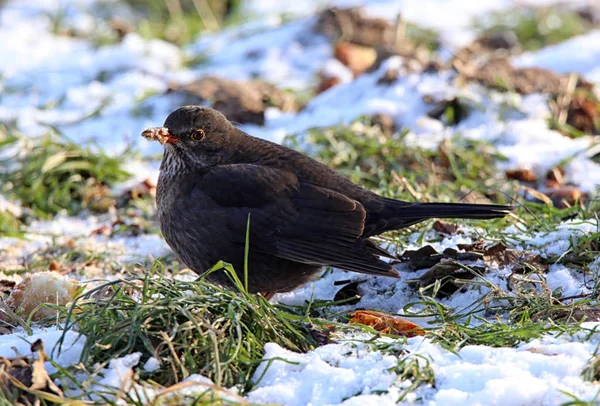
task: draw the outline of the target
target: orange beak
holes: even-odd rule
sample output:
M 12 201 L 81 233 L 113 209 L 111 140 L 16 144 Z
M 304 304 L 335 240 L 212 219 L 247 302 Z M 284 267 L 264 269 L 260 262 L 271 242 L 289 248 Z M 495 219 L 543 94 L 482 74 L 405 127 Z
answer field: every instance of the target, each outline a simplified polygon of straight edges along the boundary
M 169 144 L 173 144 L 181 141 L 182 140 L 178 137 L 171 135 L 168 128 L 162 127 L 152 127 L 144 130 L 141 134 L 143 137 L 150 141 L 157 141 L 163 145 L 167 143 Z

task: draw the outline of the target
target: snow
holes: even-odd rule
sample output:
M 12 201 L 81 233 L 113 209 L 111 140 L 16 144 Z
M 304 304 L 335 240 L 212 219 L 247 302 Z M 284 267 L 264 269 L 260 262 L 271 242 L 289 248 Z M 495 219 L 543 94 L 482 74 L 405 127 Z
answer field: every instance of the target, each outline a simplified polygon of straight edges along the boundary
M 158 143 L 147 143 L 137 136 L 144 127 L 160 125 L 177 104 L 177 99 L 165 93 L 171 83 L 183 83 L 211 73 L 235 79 L 263 78 L 285 88 L 304 91 L 317 87 L 317 74 L 341 78 L 341 84 L 313 98 L 303 110 L 295 114 L 269 109 L 264 127 L 246 125 L 241 128 L 257 136 L 280 142 L 286 134 L 304 133 L 311 128 L 348 123 L 365 114 L 384 113 L 390 115 L 397 125 L 409 130 L 403 142 L 435 149 L 441 140 L 457 137 L 491 142 L 507 160 L 498 164 L 498 170 L 529 168 L 540 176 L 567 159 L 565 178 L 585 191 L 592 192 L 600 186 L 600 165 L 589 159 L 597 150 L 598 137 L 587 136 L 574 140 L 548 128 L 549 111 L 545 95 L 522 96 L 488 90 L 477 84 L 457 84 L 455 73 L 448 71 L 433 74 L 408 72 L 400 58 L 388 59 L 379 70 L 353 79 L 349 70 L 332 58 L 331 44 L 322 36 L 313 33 L 314 11 L 328 4 L 347 5 L 358 2 L 345 0 L 286 3 L 273 1 L 251 1 L 244 6 L 265 17 L 213 35 L 200 37 L 183 50 L 160 40 L 147 40 L 132 32 L 117 44 L 100 46 L 89 39 L 52 32 L 52 16 L 63 11 L 66 25 L 80 33 L 101 34 L 109 29 L 97 16 L 100 4 L 123 16 L 129 11 L 115 0 L 42 1 L 18 0 L 0 7 L 0 122 L 29 136 L 42 135 L 50 124 L 79 144 L 92 139 L 112 154 L 133 146 L 147 156 L 161 152 Z M 254 403 L 376 405 L 396 404 L 410 383 L 399 378 L 400 364 L 407 358 L 432 367 L 436 387 L 421 387 L 406 396 L 405 402 L 434 405 L 492 404 L 513 405 L 528 404 L 551 405 L 571 400 L 562 390 L 585 400 L 596 401 L 599 386 L 582 380 L 581 372 L 600 344 L 599 334 L 547 335 L 507 349 L 468 345 L 454 354 L 428 338 L 417 337 L 393 342 L 382 337 L 367 345 L 370 335 L 352 336 L 339 333 L 336 344 L 327 344 L 305 354 L 292 353 L 271 342 L 265 348 L 264 361 L 253 377 L 257 386 L 246 398 Z M 26 240 L 4 237 L 0 241 L 0 268 L 8 270 L 26 263 L 29 257 L 56 245 L 109 255 L 117 262 L 142 261 L 171 253 L 159 234 L 96 236 L 93 231 L 112 224 L 113 216 L 84 213 L 76 218 L 61 214 L 50 220 L 33 220 L 27 227 Z M 299 306 L 315 300 L 332 300 L 339 287 L 332 284 L 341 279 L 360 281 L 361 301 L 356 305 L 338 306 L 340 313 L 364 307 L 402 315 L 427 328 L 436 328 L 433 319 L 412 317 L 404 306 L 421 298 L 405 281 L 419 277 L 427 270 L 413 271 L 400 265 L 401 279 L 369 278 L 336 270 L 294 292 L 276 295 L 275 302 Z M 463 2 L 435 0 L 399 1 L 370 1 L 367 13 L 393 19 L 399 9 L 405 19 L 439 30 L 447 54 L 472 39 L 471 19 L 487 12 L 527 3 L 546 3 L 550 0 Z M 575 72 L 600 86 L 600 31 L 595 31 L 512 59 L 517 66 L 541 66 L 563 73 Z M 582 238 L 600 232 L 598 221 L 567 220 L 553 230 L 532 232 L 518 223 L 503 231 L 512 248 L 529 250 L 546 256 L 562 255 Z M 34 328 L 31 336 L 18 329 L 0 337 L 0 356 L 28 355 L 30 343 L 42 337 L 48 353 L 61 367 L 77 364 L 86 338 L 68 330 L 60 351 L 56 345 L 63 334 L 59 327 Z M 103 371 L 97 384 L 139 391 L 132 379 L 138 367 L 150 372 L 161 367 L 161 361 L 150 357 L 142 366 L 140 352 L 113 360 Z M 582 271 L 554 263 L 539 279 L 551 290 L 561 289 L 563 297 L 590 293 Z M 484 311 L 484 301 L 493 294 L 491 285 L 477 284 L 438 302 L 459 314 Z M 432 231 L 407 238 L 406 250 L 430 244 L 439 251 L 476 241 L 482 231 L 462 226 L 459 234 L 444 237 Z M 471 109 L 467 119 L 452 127 L 426 116 L 433 106 L 422 100 L 429 95 L 435 102 L 458 96 Z M 147 179 L 157 182 L 158 161 L 129 161 L 126 167 L 135 177 L 114 189 L 117 194 Z M 485 276 L 492 286 L 507 291 L 510 268 L 498 267 Z M 205 392 L 212 381 L 194 374 L 185 381 L 192 386 L 181 389 L 191 395 Z M 19 217 L 24 209 L 0 195 L 0 211 L 8 210 Z M 389 69 L 398 71 L 398 79 L 387 86 L 376 82 Z M 152 399 L 158 392 L 143 387 L 144 400 Z M 205 57 L 203 64 L 186 66 L 187 59 Z M 291 22 L 281 16 L 281 11 L 301 16 Z M 588 266 L 597 277 L 600 257 Z M 100 276 L 110 279 L 109 270 L 99 269 Z M 599 326 L 587 322 L 584 327 L 591 330 Z
M 146 371 L 151 372 L 156 370 L 160 368 L 160 361 L 153 357 L 151 357 L 144 363 L 143 368 Z
M 600 79 L 600 30 L 594 30 L 583 35 L 577 36 L 555 45 L 549 46 L 534 52 L 527 52 L 514 58 L 513 61 L 515 66 L 524 67 L 539 67 L 549 69 L 561 73 L 577 73 L 586 77 L 593 81 Z M 566 59 L 564 55 L 570 55 Z
M 249 393 L 248 400 L 258 403 L 279 403 L 289 405 L 323 404 L 332 405 L 395 405 L 407 383 L 398 377 L 400 361 L 416 360 L 422 368 L 428 365 L 433 368 L 435 376 L 435 389 L 429 386 L 420 387 L 414 394 L 423 404 L 436 405 L 521 405 L 525 404 L 550 405 L 566 402 L 569 398 L 562 390 L 584 399 L 594 399 L 599 389 L 595 385 L 582 381 L 581 372 L 600 343 L 600 335 L 593 333 L 591 339 L 547 336 L 513 348 L 492 348 L 485 346 L 465 346 L 456 353 L 445 350 L 427 338 L 417 337 L 407 339 L 406 344 L 387 342 L 397 349 L 391 353 L 382 352 L 357 341 L 345 340 L 337 344 L 328 344 L 306 354 L 292 353 L 275 344 L 267 344 L 263 363 L 254 375 L 258 388 Z M 598 326 L 589 326 L 591 331 Z
M 60 328 L 56 327 L 41 328 L 37 327 L 32 328 L 32 334 L 28 335 L 23 329 L 18 327 L 10 334 L 1 335 L 0 357 L 10 358 L 21 355 L 26 356 L 31 355 L 30 346 L 39 339 L 43 339 L 45 351 L 54 362 L 63 367 L 71 366 L 79 362 L 79 358 L 85 344 L 85 338 L 76 332 L 72 331 L 63 332 Z M 51 374 L 58 370 L 48 361 L 45 365 L 46 370 Z

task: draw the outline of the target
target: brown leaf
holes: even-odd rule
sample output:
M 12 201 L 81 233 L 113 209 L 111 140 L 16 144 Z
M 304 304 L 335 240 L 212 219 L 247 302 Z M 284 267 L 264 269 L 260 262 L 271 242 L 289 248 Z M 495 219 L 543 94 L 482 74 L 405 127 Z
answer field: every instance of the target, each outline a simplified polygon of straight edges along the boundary
M 12 290 L 15 287 L 16 283 L 15 281 L 7 280 L 0 280 L 0 297 L 4 297 L 4 296 L 9 294 Z
M 555 188 L 559 186 L 564 184 L 565 182 L 564 178 L 565 172 L 564 168 L 560 167 L 555 167 L 547 172 L 546 177 L 546 188 Z
M 507 170 L 505 173 L 506 178 L 516 180 L 523 182 L 527 182 L 532 183 L 537 181 L 537 176 L 532 170 L 528 169 L 516 169 L 512 170 Z
M 102 226 L 93 230 L 92 231 L 90 234 L 91 236 L 98 235 L 110 235 L 112 232 L 112 228 L 106 225 L 102 225 Z
M 397 69 L 387 69 L 384 73 L 382 77 L 381 77 L 377 80 L 377 84 L 389 84 L 393 83 L 398 79 L 399 75 L 399 73 Z
M 54 396 L 62 397 L 63 393 L 54 383 L 47 372 L 44 365 L 47 359 L 42 340 L 38 338 L 31 346 L 31 351 L 37 353 L 37 358 L 20 356 L 9 358 L 0 357 L 0 389 L 6 394 L 11 394 L 12 400 L 22 402 L 17 404 L 39 404 L 39 398 L 35 395 L 35 391 L 42 391 Z
M 341 79 L 337 77 L 322 77 L 318 87 L 316 90 L 317 95 L 318 94 L 322 93 L 331 88 L 341 83 Z
M 309 332 L 312 337 L 317 343 L 319 345 L 324 345 L 336 342 L 331 339 L 331 334 L 336 331 L 335 325 L 324 325 L 326 326 L 310 327 Z
M 499 266 L 513 266 L 513 272 L 525 272 L 532 267 L 538 271 L 545 271 L 548 267 L 541 256 L 528 251 L 523 251 L 511 249 L 500 243 L 499 243 L 485 250 L 484 255 L 484 262 L 487 268 L 488 267 L 495 263 Z
M 483 253 L 485 249 L 485 243 L 483 240 L 479 240 L 471 244 L 457 244 L 457 247 L 462 250 L 469 252 Z
M 470 61 L 463 61 L 455 59 L 453 62 L 454 67 L 463 75 L 468 79 L 479 82 L 488 87 L 503 90 L 512 90 L 522 94 L 540 93 L 549 94 L 557 94 L 564 91 L 564 82 L 567 77 L 546 69 L 533 67 L 519 68 L 514 68 L 507 57 L 491 57 L 481 65 L 478 60 Z M 591 83 L 578 78 L 575 84 L 576 88 L 590 89 L 594 86 Z
M 566 123 L 570 125 L 578 130 L 587 134 L 600 134 L 600 105 L 594 96 L 590 93 L 588 94 L 582 93 L 574 96 L 570 101 L 568 108 Z
M 577 202 L 581 204 L 586 201 L 588 197 L 587 193 L 583 192 L 575 186 L 562 186 L 548 191 L 548 195 L 555 207 L 560 208 L 566 208 L 574 206 Z
M 433 229 L 443 234 L 452 235 L 456 234 L 458 230 L 458 226 L 455 224 L 442 221 L 438 220 L 433 225 Z
M 401 318 L 374 311 L 358 310 L 349 314 L 354 317 L 350 321 L 350 323 L 356 323 L 366 325 L 371 327 L 377 331 L 386 334 L 401 336 L 412 337 L 425 334 L 424 330 L 417 324 Z
M 443 256 L 436 251 L 432 246 L 428 245 L 416 250 L 407 250 L 402 253 L 400 257 L 401 262 L 408 262 L 410 269 L 416 270 L 428 268 L 439 262 L 443 257 Z
M 52 261 L 48 267 L 48 271 L 58 271 L 60 269 L 60 265 L 54 260 L 52 260 Z
M 139 183 L 124 191 L 125 196 L 129 199 L 138 199 L 147 196 L 154 197 L 156 193 L 156 185 L 154 181 L 147 177 L 145 180 Z
M 433 266 L 418 279 L 422 286 L 427 285 L 437 280 L 439 280 L 454 273 L 456 271 L 462 269 L 460 265 L 456 262 L 451 260 L 449 261 L 443 261 Z
M 443 253 L 438 253 L 432 246 L 428 245 L 415 251 L 413 250 L 406 250 L 400 257 L 402 263 L 408 263 L 409 267 L 414 270 L 429 268 L 437 264 L 444 259 L 450 259 L 466 261 L 473 261 L 481 259 L 481 254 L 474 252 L 459 252 L 449 248 L 443 251 Z
M 541 201 L 546 204 L 552 204 L 552 200 L 545 194 L 533 188 L 528 187 L 523 185 L 519 185 L 519 189 L 524 191 L 528 193 L 528 194 L 532 196 L 527 198 L 529 198 L 533 197 L 534 198 Z
M 440 281 L 439 288 L 436 293 L 437 298 L 448 297 L 465 285 L 456 282 L 457 279 L 466 280 L 473 279 L 476 275 L 472 272 L 463 269 L 457 261 L 446 259 L 435 265 L 418 279 L 418 285 L 423 287 L 428 286 L 437 281 Z M 484 270 L 482 267 L 477 270 L 483 274 Z
M 370 68 L 377 58 L 377 51 L 373 48 L 340 41 L 335 44 L 334 57 L 346 66 L 353 72 L 355 76 L 359 76 Z

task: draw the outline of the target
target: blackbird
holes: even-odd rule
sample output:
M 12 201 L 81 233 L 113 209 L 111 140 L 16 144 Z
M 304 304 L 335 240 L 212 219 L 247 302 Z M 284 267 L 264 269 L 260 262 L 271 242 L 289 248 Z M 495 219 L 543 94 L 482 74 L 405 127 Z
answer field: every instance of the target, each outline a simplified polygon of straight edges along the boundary
M 248 290 L 269 295 L 292 290 L 310 280 L 325 266 L 372 275 L 399 277 L 390 264 L 379 258 L 395 258 L 369 238 L 388 231 L 404 228 L 431 218 L 456 218 L 489 219 L 505 216 L 513 207 L 488 204 L 437 203 L 406 202 L 380 196 L 357 185 L 323 164 L 292 149 L 249 135 L 235 127 L 218 111 L 203 106 L 184 106 L 168 115 L 163 127 L 147 128 L 142 134 L 146 139 L 159 141 L 164 147 L 156 197 L 161 231 L 167 243 L 186 265 L 202 275 L 220 260 L 231 263 L 243 281 L 247 227 L 249 227 Z M 232 285 L 225 272 L 212 272 L 207 278 L 222 285 Z

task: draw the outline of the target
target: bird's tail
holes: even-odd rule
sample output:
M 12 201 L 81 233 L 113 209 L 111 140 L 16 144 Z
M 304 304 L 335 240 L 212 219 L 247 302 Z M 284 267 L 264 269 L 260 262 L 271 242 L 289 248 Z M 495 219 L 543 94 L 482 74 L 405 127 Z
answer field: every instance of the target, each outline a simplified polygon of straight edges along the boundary
M 510 213 L 515 208 L 512 206 L 490 204 L 451 203 L 410 203 L 405 205 L 401 205 L 395 213 L 395 217 L 406 218 L 453 218 L 476 219 L 490 219 L 503 217 Z
M 514 208 L 513 206 L 486 204 L 456 203 L 414 203 L 391 199 L 384 199 L 385 208 L 365 227 L 364 236 L 369 237 L 387 231 L 401 229 L 421 222 L 433 218 L 451 218 L 474 219 L 490 219 L 503 217 L 510 213 Z

